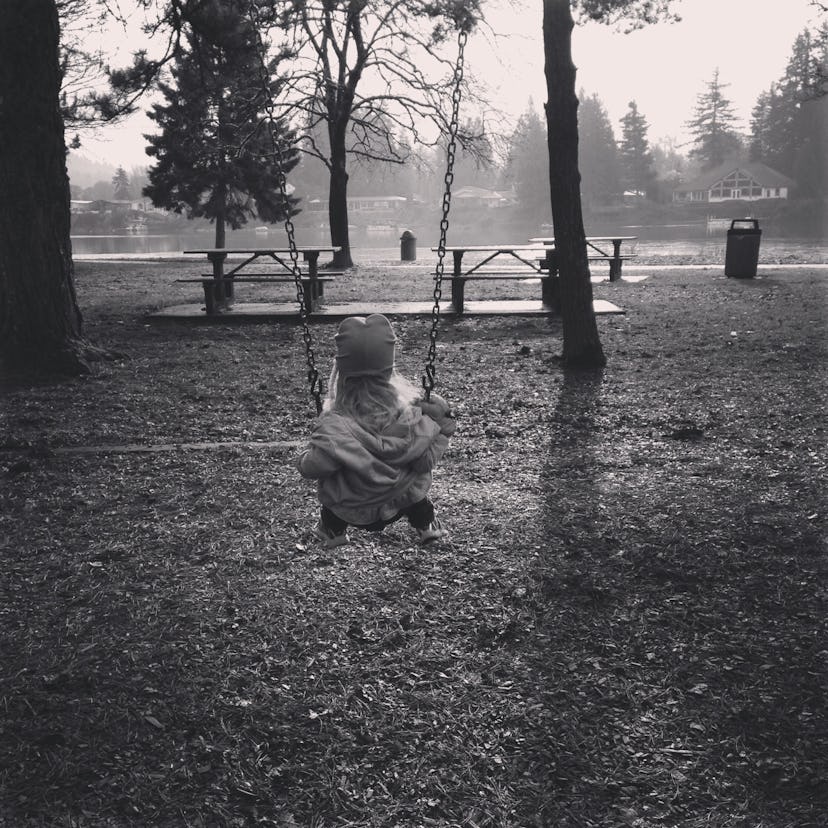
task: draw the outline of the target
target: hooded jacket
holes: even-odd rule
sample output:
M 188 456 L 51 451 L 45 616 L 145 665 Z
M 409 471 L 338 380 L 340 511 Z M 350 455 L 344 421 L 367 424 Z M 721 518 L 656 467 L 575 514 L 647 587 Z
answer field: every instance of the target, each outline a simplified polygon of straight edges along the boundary
M 342 519 L 354 525 L 365 525 L 394 518 L 401 510 L 423 499 L 431 488 L 432 470 L 444 453 L 455 425 L 443 400 L 433 394 L 429 402 L 419 402 L 403 409 L 395 420 L 379 433 L 368 431 L 351 418 L 333 411 L 323 413 L 318 419 L 309 444 L 300 457 L 297 468 L 304 477 L 317 480 L 319 501 Z

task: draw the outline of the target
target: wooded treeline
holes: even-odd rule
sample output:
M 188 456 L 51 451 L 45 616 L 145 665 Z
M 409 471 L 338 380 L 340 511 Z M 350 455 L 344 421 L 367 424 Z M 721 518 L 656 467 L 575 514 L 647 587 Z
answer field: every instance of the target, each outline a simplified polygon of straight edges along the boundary
M 759 161 L 796 181 L 793 197 L 822 197 L 828 196 L 828 178 L 824 156 L 825 120 L 819 101 L 822 95 L 820 80 L 826 64 L 826 39 L 805 30 L 794 40 L 785 73 L 758 97 L 749 124 L 739 123 L 728 95 L 728 85 L 717 70 L 693 103 L 688 101 L 687 124 L 694 140 L 688 147 L 669 137 L 652 138 L 646 113 L 632 99 L 623 117 L 614 124 L 603 99 L 582 89 L 579 93 L 579 150 L 582 196 L 586 208 L 609 206 L 631 198 L 644 198 L 659 203 L 669 202 L 674 188 L 728 159 Z M 526 110 L 511 130 L 467 116 L 461 130 L 466 139 L 458 151 L 454 179 L 458 187 L 472 186 L 508 193 L 511 202 L 528 214 L 548 215 L 549 203 L 546 123 L 534 101 L 527 101 Z M 442 146 L 412 140 L 408 131 L 383 124 L 388 153 L 354 150 L 349 166 L 348 196 L 395 195 L 423 202 L 438 201 L 443 184 L 445 156 Z M 297 137 L 299 163 L 289 176 L 302 210 L 311 198 L 327 201 L 331 174 L 321 116 L 315 115 Z M 113 198 L 112 183 L 105 181 L 85 188 L 73 187 L 73 198 Z M 170 82 L 162 87 L 168 100 L 174 99 L 181 84 Z M 181 117 L 194 130 L 201 122 L 200 111 Z M 348 131 L 349 146 L 358 147 L 361 142 L 357 126 Z M 142 171 L 133 171 L 133 198 L 140 194 L 141 186 L 134 186 Z M 179 62 L 193 64 L 192 50 L 183 52 Z M 170 206 L 155 187 L 156 205 Z M 163 134 L 148 141 L 164 146 Z

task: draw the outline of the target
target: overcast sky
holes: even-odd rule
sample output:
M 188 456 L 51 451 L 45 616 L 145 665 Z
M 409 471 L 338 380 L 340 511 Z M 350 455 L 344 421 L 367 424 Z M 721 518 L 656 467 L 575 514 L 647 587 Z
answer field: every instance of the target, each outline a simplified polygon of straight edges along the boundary
M 815 8 L 806 0 L 679 0 L 673 5 L 683 18 L 678 24 L 659 24 L 626 35 L 595 23 L 575 28 L 573 48 L 579 90 L 598 95 L 607 107 L 617 137 L 621 136 L 618 122 L 633 99 L 650 125 L 650 141 L 669 136 L 686 142 L 685 121 L 692 115 L 696 100 L 718 66 L 721 83 L 729 84 L 725 92 L 734 105 L 744 130 L 748 129 L 751 110 L 759 94 L 783 74 L 796 35 L 818 20 Z M 481 32 L 469 41 L 467 65 L 472 75 L 485 81 L 497 106 L 516 118 L 526 110 L 531 98 L 539 112 L 546 98 L 541 27 L 542 0 L 509 3 L 504 0 L 484 0 L 484 8 L 495 36 Z M 82 155 L 128 168 L 148 165 L 141 134 L 152 130 L 154 124 L 140 114 L 125 124 L 105 129 L 97 140 L 85 136 Z M 129 61 L 123 47 L 113 65 L 123 65 Z M 473 117 L 476 113 L 463 109 L 462 117 Z M 121 8 L 128 8 L 130 0 L 121 0 Z

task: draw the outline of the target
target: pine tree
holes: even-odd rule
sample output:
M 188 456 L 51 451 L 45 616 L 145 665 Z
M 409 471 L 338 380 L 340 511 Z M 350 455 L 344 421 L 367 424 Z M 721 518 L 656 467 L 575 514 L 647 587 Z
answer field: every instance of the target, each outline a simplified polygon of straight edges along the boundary
M 156 205 L 195 217 L 205 217 L 216 223 L 215 246 L 225 245 L 226 224 L 236 230 L 254 216 L 273 222 L 282 220 L 296 202 L 283 203 L 278 187 L 279 169 L 270 134 L 270 122 L 261 116 L 267 102 L 261 82 L 261 61 L 256 45 L 255 34 L 244 11 L 244 4 L 230 0 L 214 0 L 188 35 L 186 46 L 178 51 L 172 71 L 173 83 L 159 86 L 166 103 L 154 105 L 148 115 L 162 128 L 159 135 L 148 135 L 148 154 L 157 158 L 157 164 L 149 170 L 149 185 L 143 190 Z M 297 164 L 298 154 L 289 146 L 292 135 L 279 123 L 273 139 L 281 144 L 285 174 Z M 275 64 L 267 67 L 270 79 L 275 76 Z
M 530 101 L 529 109 L 520 117 L 510 141 L 509 156 L 507 162 L 507 178 L 513 185 L 522 210 L 533 215 L 539 221 L 548 221 L 551 217 L 549 201 L 549 177 L 546 126 Z
M 611 123 L 606 108 L 598 95 L 585 96 L 582 91 L 579 96 L 580 103 L 578 119 L 579 141 L 579 165 L 581 172 L 581 193 L 586 207 L 609 204 L 617 200 L 623 194 L 623 186 L 621 182 L 621 169 L 617 146 Z
M 655 180 L 652 191 L 652 195 L 647 196 L 660 203 L 667 202 L 671 200 L 673 190 L 686 180 L 688 169 L 687 159 L 681 150 L 677 139 L 670 137 L 664 137 L 649 147 L 652 155 Z
M 768 139 L 769 114 L 773 99 L 775 87 L 772 85 L 770 89 L 761 93 L 757 99 L 751 114 L 751 132 L 749 142 L 749 159 L 755 161 L 766 161 L 770 156 L 770 149 Z
M 480 118 L 466 120 L 460 125 L 459 132 L 463 137 L 458 146 L 453 170 L 456 187 L 473 186 L 492 189 L 494 178 L 493 150 L 484 125 Z
M 711 81 L 707 83 L 705 92 L 698 95 L 694 118 L 687 123 L 693 137 L 693 146 L 688 155 L 699 160 L 703 169 L 710 169 L 724 162 L 728 158 L 741 152 L 741 139 L 735 128 L 737 121 L 731 101 L 725 96 L 724 91 L 728 85 L 720 83 L 718 67 Z
M 806 30 L 796 37 L 784 75 L 765 92 L 761 93 L 752 112 L 750 150 L 750 158 L 763 162 L 784 173 L 799 178 L 800 186 L 808 186 L 812 183 L 796 171 L 804 152 L 810 155 L 820 139 L 819 120 L 812 117 L 811 110 L 806 104 L 820 95 L 825 62 L 825 41 L 813 36 Z
M 132 193 L 129 178 L 124 168 L 119 166 L 112 180 L 114 191 L 114 199 L 121 201 L 132 201 Z
M 620 158 L 624 188 L 639 193 L 650 195 L 655 183 L 655 176 L 652 156 L 647 135 L 649 127 L 644 116 L 639 113 L 636 102 L 630 101 L 628 111 L 621 120 L 622 136 L 620 147 Z

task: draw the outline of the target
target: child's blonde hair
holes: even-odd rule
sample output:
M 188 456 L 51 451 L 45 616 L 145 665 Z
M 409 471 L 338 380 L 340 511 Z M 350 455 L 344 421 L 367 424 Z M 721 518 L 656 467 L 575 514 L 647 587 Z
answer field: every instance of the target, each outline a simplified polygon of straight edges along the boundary
M 324 411 L 333 411 L 352 418 L 361 426 L 372 433 L 379 433 L 395 420 L 404 409 L 410 406 L 420 395 L 417 388 L 394 368 L 382 373 L 360 376 L 342 376 L 334 363 L 328 386 L 328 391 L 324 406 Z

